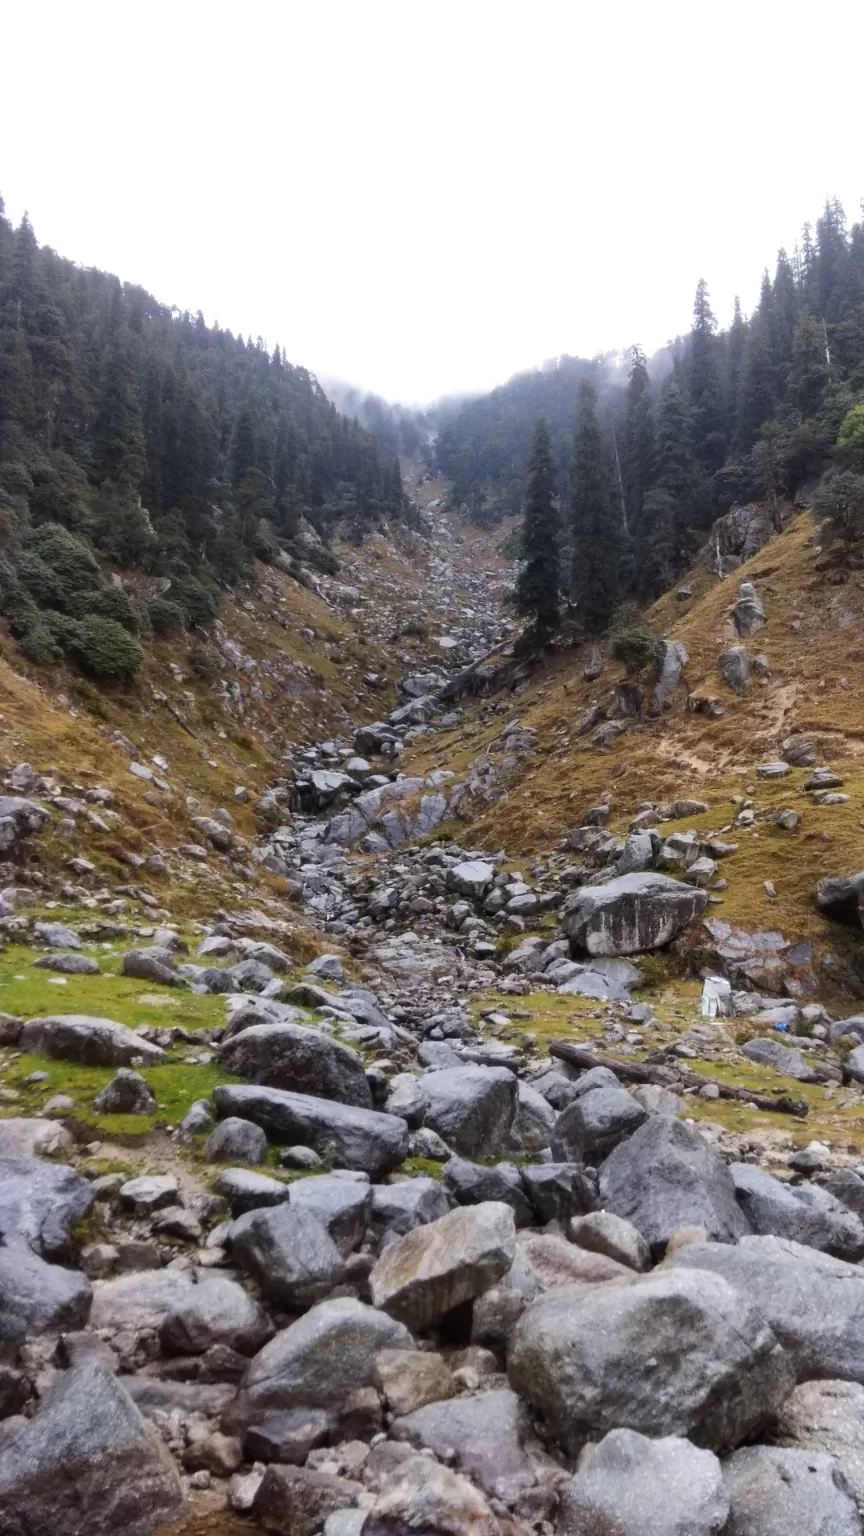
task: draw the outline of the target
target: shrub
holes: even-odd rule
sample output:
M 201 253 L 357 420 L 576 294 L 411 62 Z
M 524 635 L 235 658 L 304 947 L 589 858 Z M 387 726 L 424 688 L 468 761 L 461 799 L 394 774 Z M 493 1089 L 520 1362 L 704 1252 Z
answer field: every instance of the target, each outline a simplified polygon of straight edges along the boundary
M 61 579 L 36 550 L 31 548 L 23 550 L 17 565 L 18 578 L 40 607 L 60 609 L 66 606 L 66 596 Z
M 13 579 L 8 585 L 3 595 L 3 612 L 8 620 L 11 633 L 16 639 L 41 622 L 41 613 L 34 599 L 18 581 Z
M 96 560 L 86 547 L 65 528 L 57 523 L 49 522 L 34 530 L 26 540 L 28 550 L 34 551 L 55 574 L 67 592 L 93 590 L 101 584 L 101 574 Z
M 65 651 L 71 651 L 82 642 L 82 629 L 80 621 L 68 615 L 52 610 L 47 610 L 41 616 L 43 623 L 50 633 L 53 640 Z
M 180 606 L 184 613 L 187 626 L 209 624 L 218 616 L 220 601 L 219 592 L 188 573 L 183 573 L 172 578 L 170 592 L 170 600 Z
M 81 668 L 100 681 L 128 684 L 139 674 L 143 658 L 142 650 L 125 628 L 115 620 L 95 614 L 81 620 L 79 637 L 73 648 Z
M 662 659 L 664 642 L 647 624 L 641 611 L 633 604 L 625 604 L 615 613 L 609 633 L 608 642 L 610 654 L 623 664 L 628 673 L 656 670 Z
M 837 439 L 837 447 L 853 462 L 864 462 L 864 404 L 857 404 L 847 412 L 841 424 Z
M 818 518 L 826 518 L 830 520 L 833 539 L 840 543 L 848 552 L 864 535 L 864 477 L 847 470 L 836 475 L 815 491 L 811 503 L 813 514 Z
M 39 665 L 48 665 L 62 660 L 62 651 L 52 637 L 50 630 L 44 623 L 37 621 L 20 635 L 19 644 L 22 652 L 32 662 Z
M 158 636 L 174 633 L 184 629 L 186 621 L 185 613 L 177 603 L 165 598 L 160 597 L 152 600 L 148 605 L 149 618 L 154 634 Z
M 214 652 L 203 647 L 196 647 L 189 654 L 189 665 L 192 672 L 201 680 L 208 683 L 213 682 L 219 675 L 221 670 L 219 660 Z
M 97 616 L 114 621 L 133 634 L 138 633 L 138 622 L 133 605 L 128 594 L 123 588 L 112 585 L 107 585 L 92 593 L 78 594 L 72 604 L 76 617 L 83 618 L 89 615 Z

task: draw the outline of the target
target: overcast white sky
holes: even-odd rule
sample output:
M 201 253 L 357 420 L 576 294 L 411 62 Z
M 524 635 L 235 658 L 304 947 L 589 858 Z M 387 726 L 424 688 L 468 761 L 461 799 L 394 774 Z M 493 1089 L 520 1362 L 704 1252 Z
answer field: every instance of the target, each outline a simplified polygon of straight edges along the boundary
M 291 360 L 400 400 L 428 401 L 442 393 L 493 386 L 517 370 L 563 352 L 591 354 L 640 340 L 649 351 L 688 325 L 695 281 L 705 275 L 721 322 L 727 323 L 736 291 L 751 308 L 762 269 L 835 192 L 855 218 L 864 187 L 861 85 L 864 9 L 859 0 L 639 0 L 284 0 L 280 3 L 185 0 L 30 0 L 4 9 L 0 71 L 0 190 L 15 221 L 27 207 L 40 239 L 83 264 L 100 266 L 231 329 L 283 344 Z

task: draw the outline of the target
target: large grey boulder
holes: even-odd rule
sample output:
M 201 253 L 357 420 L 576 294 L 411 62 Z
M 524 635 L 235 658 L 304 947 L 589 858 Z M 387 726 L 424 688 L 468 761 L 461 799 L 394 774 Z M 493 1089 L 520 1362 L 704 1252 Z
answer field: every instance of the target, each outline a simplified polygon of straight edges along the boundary
M 149 1042 L 122 1024 L 104 1018 L 72 1014 L 33 1018 L 24 1024 L 19 1040 L 19 1046 L 22 1051 L 85 1065 L 106 1067 L 155 1065 L 167 1060 L 165 1051 Z
M 517 1084 L 517 1107 L 511 1133 L 527 1155 L 539 1154 L 550 1147 L 557 1117 L 555 1109 L 537 1089 L 520 1079 Z
M 178 1473 L 168 1451 L 157 1432 L 149 1426 L 116 1377 L 96 1361 L 83 1363 L 59 1375 L 32 1420 L 14 1420 L 0 1442 L 0 1526 L 5 1536 L 147 1536 L 182 1514 L 184 1501 Z
M 748 1224 L 737 1202 L 734 1183 L 722 1157 L 694 1129 L 668 1117 L 655 1116 L 648 1119 L 628 1140 L 615 1148 L 600 1169 L 599 1189 L 600 1205 L 631 1222 L 640 1231 L 655 1252 L 662 1252 L 676 1226 L 702 1226 L 710 1237 L 721 1243 L 732 1242 L 749 1231 Z
M 374 1185 L 371 1192 L 370 1224 L 376 1235 L 386 1232 L 403 1235 L 414 1228 L 438 1219 L 448 1213 L 452 1205 L 450 1196 L 437 1179 L 425 1175 L 391 1184 Z
M 258 1164 L 263 1162 L 267 1152 L 267 1138 L 262 1129 L 251 1121 L 235 1117 L 227 1117 L 210 1134 L 205 1146 L 205 1157 L 208 1162 L 217 1162 Z
M 289 1145 L 308 1145 L 323 1156 L 332 1152 L 338 1165 L 368 1172 L 372 1179 L 380 1178 L 404 1161 L 408 1147 L 408 1130 L 404 1121 L 397 1117 L 300 1093 L 259 1086 L 221 1085 L 214 1090 L 213 1099 L 219 1116 L 236 1115 L 253 1121 L 264 1129 L 271 1140 Z
M 523 1166 L 521 1170 L 522 1182 L 539 1222 L 543 1223 L 553 1220 L 563 1220 L 592 1211 L 596 1206 L 596 1190 L 591 1178 L 580 1164 L 568 1162 Z
M 188 1300 L 195 1283 L 187 1272 L 175 1269 L 163 1268 L 124 1275 L 112 1280 L 97 1283 L 94 1289 L 90 1323 L 95 1330 L 104 1329 L 115 1332 L 147 1332 L 158 1333 L 166 1317 Z
M 665 946 L 705 910 L 707 892 L 657 873 L 642 872 L 618 876 L 601 885 L 582 887 L 568 898 L 562 911 L 562 927 L 574 950 L 600 956 L 618 956 L 638 953 Z
M 143 1077 L 138 1073 L 128 1068 L 119 1068 L 111 1079 L 93 1100 L 93 1109 L 98 1114 L 128 1114 L 151 1115 L 157 1110 L 157 1102 Z
M 71 1257 L 73 1229 L 92 1209 L 94 1197 L 90 1184 L 71 1167 L 42 1161 L 31 1157 L 0 1157 L 0 1242 L 7 1247 L 22 1242 L 46 1260 L 61 1260 Z
M 419 1079 L 419 1086 L 426 1102 L 425 1125 L 438 1133 L 453 1150 L 465 1157 L 492 1156 L 505 1149 L 517 1109 L 517 1078 L 504 1067 L 467 1066 L 431 1071 Z
M 524 1191 L 520 1171 L 514 1164 L 502 1163 L 491 1166 L 476 1163 L 454 1156 L 442 1167 L 442 1175 L 449 1193 L 457 1205 L 475 1205 L 490 1201 L 499 1201 L 512 1207 L 517 1227 L 529 1226 L 533 1217 L 532 1207 Z
M 754 585 L 750 582 L 740 582 L 738 588 L 737 600 L 732 610 L 733 620 L 738 633 L 743 638 L 749 638 L 760 630 L 765 625 L 765 611 L 762 603 L 758 596 Z
M 150 948 L 129 951 L 122 958 L 122 975 L 162 985 L 177 986 L 182 985 L 182 978 L 177 974 L 175 954 L 170 949 L 154 946 Z
M 732 1164 L 730 1170 L 738 1200 L 754 1233 L 791 1239 L 855 1263 L 864 1257 L 864 1224 L 858 1216 L 826 1190 L 811 1184 L 792 1185 L 774 1177 L 766 1171 L 749 1164 Z
M 791 1358 L 798 1380 L 819 1377 L 864 1382 L 864 1270 L 795 1242 L 769 1236 L 747 1236 L 736 1245 L 700 1243 L 681 1248 L 666 1262 L 673 1270 L 688 1269 L 710 1270 L 735 1287 L 743 1302 L 758 1308 Z
M 239 1167 L 224 1169 L 218 1176 L 214 1184 L 214 1192 L 228 1201 L 233 1216 L 238 1217 L 242 1214 L 266 1207 L 272 1207 L 287 1203 L 290 1198 L 290 1185 L 255 1170 Z
M 860 1513 L 864 1514 L 864 1387 L 858 1383 L 832 1380 L 817 1380 L 798 1384 L 780 1407 L 770 1438 L 779 1445 L 806 1452 L 823 1452 L 833 1457 L 855 1498 Z
M 291 1187 L 291 1209 L 304 1211 L 316 1219 L 329 1235 L 341 1254 L 346 1257 L 361 1244 L 366 1232 L 372 1203 L 372 1189 L 369 1183 L 357 1179 L 322 1174 L 298 1180 Z
M 741 1046 L 742 1054 L 755 1063 L 772 1069 L 796 1080 L 810 1083 L 818 1081 L 818 1075 L 808 1064 L 801 1051 L 784 1045 L 777 1039 L 756 1037 L 747 1041 Z
M 730 1517 L 726 1530 L 727 1536 L 823 1536 L 861 1536 L 862 1526 L 853 1496 L 834 1458 L 823 1453 L 760 1445 L 740 1449 L 723 1466 L 723 1484 L 730 1503 Z
M 167 1353 L 199 1355 L 218 1345 L 224 1345 L 241 1354 L 252 1355 L 272 1336 L 273 1330 L 269 1319 L 261 1306 L 234 1280 L 222 1275 L 210 1274 L 192 1288 L 167 1312 L 160 1329 L 160 1342 Z
M 726 683 L 733 691 L 742 696 L 749 692 L 750 682 L 750 656 L 744 645 L 735 645 L 730 647 L 719 656 L 718 665 Z
M 318 1030 L 289 1023 L 254 1026 L 234 1034 L 220 1047 L 220 1062 L 228 1071 L 253 1083 L 304 1093 L 350 1105 L 372 1109 L 372 1098 L 365 1074 L 363 1059 L 358 1053 Z
M 558 1161 L 594 1164 L 609 1154 L 617 1144 L 637 1130 L 648 1119 L 647 1110 L 628 1092 L 617 1085 L 613 1087 L 601 1086 L 579 1096 L 562 1112 L 556 1124 L 551 1146 L 552 1156 Z
M 35 1158 L 41 1156 L 48 1156 L 71 1148 L 73 1144 L 70 1134 L 59 1121 L 38 1117 L 15 1117 L 0 1119 L 0 1158 L 13 1157 Z
M 371 1273 L 370 1286 L 373 1303 L 416 1330 L 428 1328 L 455 1307 L 474 1298 L 495 1284 L 511 1265 L 515 1250 L 515 1223 L 512 1209 L 503 1203 L 491 1202 L 457 1209 L 438 1220 L 416 1228 L 386 1248 Z
M 17 1346 L 36 1334 L 82 1328 L 87 1324 L 93 1294 L 90 1282 L 83 1273 L 46 1262 L 19 1240 L 10 1246 L 0 1246 L 0 1341 Z
M 226 1426 L 252 1423 L 269 1412 L 297 1407 L 339 1409 L 350 1392 L 373 1383 L 376 1356 L 384 1349 L 413 1349 L 414 1341 L 405 1326 L 382 1311 L 350 1298 L 339 1298 L 318 1304 L 277 1335 L 253 1358 L 243 1378 L 237 1400 L 229 1406 L 225 1416 Z
M 470 899 L 479 899 L 491 885 L 496 873 L 494 865 L 482 860 L 467 860 L 451 867 L 447 874 L 447 885 L 453 891 Z
M 859 930 L 864 926 L 864 870 L 847 877 L 826 877 L 819 881 L 815 890 L 815 905 L 826 917 Z
M 230 1233 L 231 1252 L 236 1262 L 256 1278 L 264 1295 L 288 1309 L 302 1309 L 324 1299 L 341 1280 L 345 1270 L 342 1256 L 326 1229 L 307 1211 L 285 1204 L 270 1208 L 252 1211 L 233 1224 Z
M 561 1494 L 557 1525 L 558 1536 L 717 1536 L 726 1529 L 730 1501 L 724 1489 L 720 1464 L 714 1455 L 679 1437 L 649 1438 L 628 1429 L 615 1429 L 584 1454 L 578 1470 Z
M 33 801 L 17 796 L 0 796 L 0 819 L 4 824 L 4 834 L 0 843 L 1 851 L 6 851 L 19 840 L 29 835 L 40 833 L 49 818 L 48 810 Z
M 652 1436 L 677 1435 L 718 1452 L 735 1446 L 764 1425 L 793 1383 L 792 1364 L 757 1309 L 718 1276 L 694 1270 L 663 1271 L 601 1285 L 553 1289 L 529 1304 L 512 1333 L 508 1363 L 510 1384 L 540 1410 L 568 1453 L 576 1453 L 586 1441 L 615 1428 L 629 1428 Z
M 525 1407 L 511 1390 L 497 1389 L 482 1392 L 474 1396 L 432 1402 L 394 1421 L 391 1432 L 394 1440 L 432 1451 L 437 1458 L 457 1467 L 487 1494 L 505 1500 L 514 1500 L 523 1490 L 536 1485 L 537 1475 L 532 1462 L 524 1447 L 530 1436 L 530 1425 Z

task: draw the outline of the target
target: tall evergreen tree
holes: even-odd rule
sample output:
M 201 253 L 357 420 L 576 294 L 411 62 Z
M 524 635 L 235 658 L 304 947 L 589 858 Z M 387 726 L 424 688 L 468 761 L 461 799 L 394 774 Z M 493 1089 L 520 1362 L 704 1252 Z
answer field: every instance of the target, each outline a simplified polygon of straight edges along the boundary
M 685 564 L 691 543 L 691 526 L 695 518 L 698 470 L 693 451 L 691 421 L 685 397 L 673 373 L 667 380 L 661 394 L 657 416 L 656 439 L 656 483 L 645 499 L 644 517 L 646 530 L 645 551 L 639 574 L 639 590 L 642 598 L 651 599 L 667 588 L 677 571 Z
M 736 445 L 745 452 L 752 447 L 759 429 L 772 416 L 775 406 L 775 364 L 770 332 L 771 320 L 771 309 L 761 307 L 751 319 L 746 345 L 738 403 L 736 434 Z
M 528 474 L 526 504 L 521 536 L 522 564 L 516 584 L 516 609 L 530 621 L 538 640 L 545 641 L 556 631 L 560 622 L 559 594 L 560 584 L 559 521 L 555 495 L 555 472 L 547 423 L 542 417 L 536 425 Z
M 724 414 L 726 441 L 731 442 L 735 434 L 737 423 L 738 401 L 745 348 L 747 337 L 747 329 L 741 310 L 740 298 L 735 295 L 733 318 L 726 341 L 725 407 Z
M 633 346 L 629 353 L 630 367 L 626 398 L 626 411 L 622 457 L 622 472 L 628 527 L 636 540 L 642 527 L 644 499 L 655 475 L 655 455 L 654 426 L 650 380 L 645 356 L 640 346 Z
M 707 472 L 711 472 L 722 464 L 725 452 L 723 398 L 716 320 L 712 310 L 706 281 L 702 278 L 697 285 L 690 342 L 688 385 L 691 399 L 694 441 L 697 457 Z
M 584 380 L 579 386 L 577 423 L 571 469 L 570 497 L 571 593 L 577 616 L 589 636 L 598 637 L 607 627 L 617 603 L 619 583 L 618 565 L 622 531 L 609 454 L 599 426 L 596 391 L 590 381 Z

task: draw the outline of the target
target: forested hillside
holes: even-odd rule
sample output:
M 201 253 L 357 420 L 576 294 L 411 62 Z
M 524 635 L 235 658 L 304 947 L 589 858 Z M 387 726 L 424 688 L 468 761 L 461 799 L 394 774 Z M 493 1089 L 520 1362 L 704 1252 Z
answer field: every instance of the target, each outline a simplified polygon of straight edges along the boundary
M 361 426 L 338 413 L 311 374 L 275 351 L 160 303 L 148 293 L 100 271 L 83 270 L 38 243 L 27 218 L 13 231 L 0 206 L 0 607 L 31 660 L 50 661 L 68 654 L 98 676 L 120 678 L 136 671 L 136 635 L 188 625 L 216 614 L 220 587 L 248 575 L 253 558 L 336 565 L 325 544 L 333 527 L 359 533 L 384 518 L 401 518 L 407 510 L 398 464 Z M 154 578 L 149 604 L 106 582 L 103 562 L 119 571 Z
M 489 522 L 523 507 L 529 453 L 538 416 L 547 419 L 559 506 L 570 506 L 568 558 L 584 533 L 603 540 L 605 568 L 614 555 L 618 568 L 617 593 L 648 600 L 663 590 L 688 563 L 715 517 L 736 501 L 763 497 L 770 505 L 815 483 L 833 461 L 841 424 L 864 395 L 864 222 L 849 227 L 841 205 L 829 201 L 814 229 L 807 225 L 791 258 L 780 249 L 773 277 L 766 270 L 756 311 L 746 320 L 737 301 L 729 329 L 719 330 L 704 280 L 697 285 L 692 329 L 650 360 L 634 345 L 625 360 L 562 358 L 464 406 L 441 432 L 437 447 L 439 469 L 453 480 L 453 496 L 476 520 Z M 602 436 L 595 494 L 582 502 L 591 509 L 592 527 L 584 530 L 572 512 L 581 492 L 572 483 L 575 462 L 573 435 L 578 412 L 582 433 L 587 413 Z
M 380 448 L 385 454 L 431 464 L 434 456 L 432 446 L 435 433 L 436 408 L 427 412 L 397 403 L 391 403 L 379 396 L 338 381 L 326 381 L 324 386 L 328 397 L 342 414 L 353 419 L 375 438 Z

